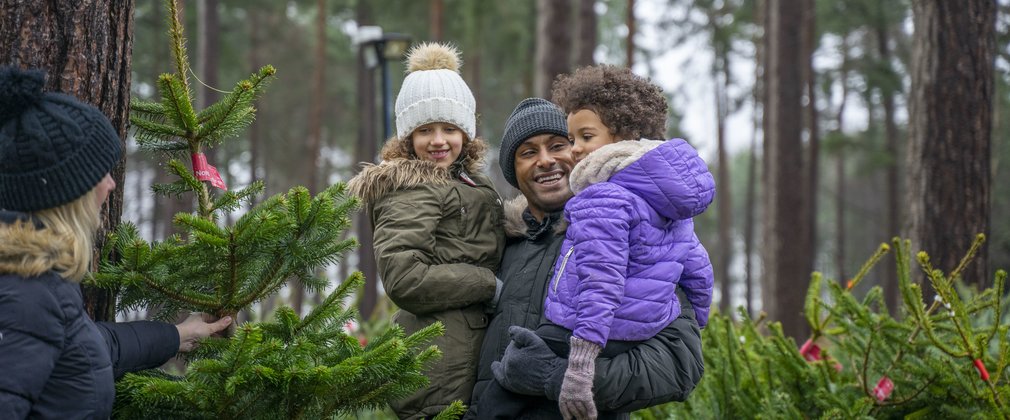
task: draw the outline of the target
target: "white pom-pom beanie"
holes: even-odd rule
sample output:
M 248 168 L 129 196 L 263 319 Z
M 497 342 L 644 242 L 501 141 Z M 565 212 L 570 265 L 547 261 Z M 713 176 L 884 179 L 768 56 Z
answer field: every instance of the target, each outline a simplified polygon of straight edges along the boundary
M 459 53 L 454 47 L 435 43 L 426 43 L 413 48 L 408 54 L 408 73 L 404 80 L 396 100 L 395 108 L 397 136 L 402 139 L 407 137 L 419 126 L 435 122 L 450 123 L 460 128 L 470 139 L 474 139 L 476 135 L 475 99 L 471 91 L 459 74 Z

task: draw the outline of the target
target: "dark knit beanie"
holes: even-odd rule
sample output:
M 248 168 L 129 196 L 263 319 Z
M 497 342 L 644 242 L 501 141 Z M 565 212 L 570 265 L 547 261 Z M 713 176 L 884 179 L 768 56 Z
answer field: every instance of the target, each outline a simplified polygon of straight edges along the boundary
M 36 70 L 22 70 L 11 67 L 0 67 L 0 209 L 28 212 L 52 208 L 71 202 L 93 189 L 115 166 L 121 155 L 120 138 L 105 115 L 96 108 L 67 95 L 42 92 L 45 74 Z
M 531 137 L 543 134 L 554 134 L 567 138 L 568 134 L 566 117 L 563 111 L 556 105 L 544 99 L 538 98 L 528 98 L 519 103 L 506 121 L 500 150 L 499 163 L 505 179 L 514 187 L 518 188 L 515 172 L 514 161 L 514 154 L 519 145 Z

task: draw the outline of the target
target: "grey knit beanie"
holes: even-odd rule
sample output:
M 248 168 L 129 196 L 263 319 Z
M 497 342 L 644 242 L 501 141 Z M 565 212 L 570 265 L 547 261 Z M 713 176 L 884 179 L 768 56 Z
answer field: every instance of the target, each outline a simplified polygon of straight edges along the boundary
M 568 138 L 566 115 L 558 106 L 542 98 L 527 98 L 518 104 L 506 121 L 500 150 L 499 163 L 505 179 L 514 187 L 518 188 L 515 172 L 514 161 L 514 154 L 519 145 L 531 137 L 542 134 L 553 134 Z
M 419 126 L 435 122 L 450 123 L 460 128 L 472 141 L 476 136 L 476 103 L 473 94 L 459 74 L 459 51 L 452 46 L 435 43 L 424 43 L 412 49 L 408 54 L 408 71 L 395 102 L 396 126 L 397 136 L 402 139 L 407 137 Z
M 93 189 L 115 166 L 121 155 L 120 138 L 108 119 L 96 108 L 67 95 L 42 92 L 45 76 L 41 71 L 0 67 L 0 209 L 28 212 L 56 207 L 73 201 Z

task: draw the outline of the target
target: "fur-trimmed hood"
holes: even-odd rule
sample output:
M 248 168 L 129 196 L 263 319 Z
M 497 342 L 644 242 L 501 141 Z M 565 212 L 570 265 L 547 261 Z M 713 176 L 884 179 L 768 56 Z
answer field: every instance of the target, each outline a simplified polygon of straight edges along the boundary
M 25 277 L 32 277 L 40 275 L 52 269 L 59 264 L 61 259 L 69 258 L 70 253 L 66 239 L 48 229 L 33 223 L 27 214 L 0 210 L 0 274 L 13 274 Z
M 530 229 L 523 216 L 528 206 L 527 198 L 521 194 L 516 197 L 504 202 L 505 225 L 504 228 L 507 237 L 514 238 L 520 238 L 527 237 Z M 559 216 L 557 221 L 553 224 L 553 232 L 556 234 L 563 234 L 567 228 L 568 224 L 564 217 Z
M 676 220 L 688 219 L 702 213 L 714 199 L 715 191 L 714 179 L 704 162 L 693 147 L 682 139 L 672 139 L 667 141 L 642 139 L 637 141 L 623 141 L 607 145 L 591 153 L 573 168 L 569 180 L 572 191 L 577 194 L 592 185 L 607 181 L 617 184 L 642 198 L 653 208 L 665 217 Z
M 409 154 L 409 144 L 406 139 L 392 138 L 384 146 L 381 153 L 382 160 L 379 164 L 363 163 L 361 172 L 348 182 L 348 190 L 351 195 L 358 198 L 366 205 L 373 203 L 390 192 L 401 190 L 424 184 L 448 184 L 462 171 L 471 174 L 480 171 L 483 161 L 483 150 L 486 150 L 486 143 L 479 138 L 469 141 L 461 151 L 460 159 L 447 169 L 436 166 L 434 162 L 419 159 Z M 482 153 L 471 153 L 479 149 Z

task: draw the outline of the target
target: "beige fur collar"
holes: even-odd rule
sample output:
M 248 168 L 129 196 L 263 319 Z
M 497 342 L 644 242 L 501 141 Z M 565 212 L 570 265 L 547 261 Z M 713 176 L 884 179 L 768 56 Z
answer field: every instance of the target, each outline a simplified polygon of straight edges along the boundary
M 515 198 L 505 201 L 504 205 L 505 219 L 505 232 L 507 237 L 514 238 L 525 238 L 529 227 L 523 219 L 523 214 L 528 206 L 528 202 L 525 196 L 520 194 Z M 563 234 L 567 228 L 567 221 L 563 217 L 552 227 L 555 234 Z
M 475 159 L 469 158 L 449 169 L 439 168 L 432 162 L 417 159 L 407 153 L 408 148 L 405 140 L 393 138 L 385 144 L 381 153 L 383 160 L 379 164 L 363 163 L 361 172 L 348 182 L 348 190 L 351 195 L 358 198 L 366 205 L 374 202 L 390 192 L 405 189 L 424 184 L 449 184 L 453 175 L 461 167 L 469 173 L 475 173 L 479 171 L 483 160 L 479 157 Z M 482 146 L 480 150 L 484 150 L 484 141 L 478 138 L 470 142 L 470 147 Z
M 52 269 L 58 265 L 64 266 L 69 265 L 66 261 L 61 261 L 69 258 L 71 254 L 70 245 L 66 239 L 48 229 L 40 229 L 29 222 L 0 223 L 0 274 L 14 274 L 25 277 L 32 277 L 40 275 Z
M 604 146 L 591 153 L 574 167 L 569 178 L 570 187 L 575 195 L 594 184 L 606 181 L 614 174 L 630 165 L 639 159 L 647 152 L 661 145 L 665 141 L 643 139 L 636 141 L 622 141 Z

